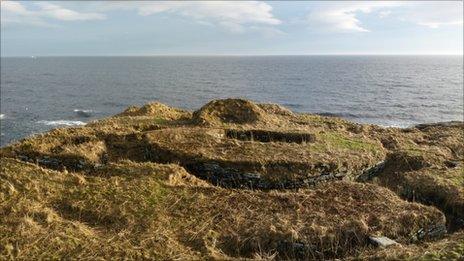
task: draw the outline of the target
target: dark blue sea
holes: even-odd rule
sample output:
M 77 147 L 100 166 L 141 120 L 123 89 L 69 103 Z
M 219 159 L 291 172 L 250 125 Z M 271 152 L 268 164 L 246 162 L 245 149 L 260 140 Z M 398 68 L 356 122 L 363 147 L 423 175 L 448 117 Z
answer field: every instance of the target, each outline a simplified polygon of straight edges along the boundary
M 295 111 L 339 116 L 356 122 L 405 127 L 421 123 L 457 120 L 463 120 L 463 56 L 215 56 L 207 57 L 197 56 L 155 57 L 49 57 L 1 58 L 1 114 L 0 118 L 1 146 L 35 133 L 62 126 L 84 124 L 88 121 L 118 113 L 130 105 L 157 101 L 187 109 L 196 109 L 211 99 L 230 97 L 241 97 L 261 102 L 279 103 Z

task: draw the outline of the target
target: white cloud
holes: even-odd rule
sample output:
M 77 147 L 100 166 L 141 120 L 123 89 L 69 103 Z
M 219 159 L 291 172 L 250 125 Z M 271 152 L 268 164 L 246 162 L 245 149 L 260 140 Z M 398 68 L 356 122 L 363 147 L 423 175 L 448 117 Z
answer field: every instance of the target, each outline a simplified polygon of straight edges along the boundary
M 140 15 L 149 15 L 164 12 L 176 13 L 185 16 L 192 17 L 199 20 L 208 19 L 212 19 L 221 22 L 226 22 L 238 24 L 255 23 L 274 25 L 281 23 L 281 21 L 273 17 L 272 11 L 272 7 L 266 3 L 254 1 L 240 2 L 218 1 L 186 1 L 182 2 L 154 2 L 144 3 L 137 8 Z
M 92 12 L 79 12 L 62 6 L 71 6 L 64 2 L 59 4 L 47 2 L 37 2 L 32 6 L 27 6 L 19 2 L 10 1 L 6 2 L 2 1 L 2 22 L 11 23 L 25 23 L 37 25 L 49 25 L 47 20 L 73 21 L 100 20 L 107 18 L 104 13 L 117 10 L 128 11 L 133 11 L 142 16 L 156 15 L 162 13 L 184 17 L 188 18 L 197 23 L 210 26 L 218 26 L 230 32 L 236 33 L 253 32 L 258 32 L 258 28 L 262 29 L 263 34 L 268 35 L 282 33 L 274 27 L 282 22 L 272 14 L 272 7 L 267 3 L 256 1 L 237 1 L 235 2 L 223 1 L 125 1 L 91 2 L 80 5 L 80 10 L 92 10 Z M 33 11 L 32 7 L 36 7 Z
M 401 5 L 399 2 L 387 1 L 388 2 L 380 1 L 375 1 L 369 2 L 330 2 L 319 6 L 313 9 L 308 15 L 306 21 L 315 28 L 326 30 L 341 32 L 369 32 L 369 30 L 363 27 L 360 20 L 356 17 L 360 13 L 369 13 L 375 10 Z
M 14 13 L 20 15 L 29 15 L 33 13 L 29 11 L 21 4 L 22 3 L 11 1 L 1 1 L 1 7 L 2 11 L 4 11 Z
M 162 13 L 184 17 L 197 23 L 207 26 L 217 26 L 233 33 L 243 33 L 248 32 L 261 33 L 266 36 L 284 34 L 274 26 L 282 22 L 273 16 L 272 11 L 272 7 L 267 3 L 256 1 L 231 2 L 225 1 L 145 1 L 120 2 L 118 1 L 98 2 L 90 2 L 79 6 L 81 10 L 92 10 L 92 12 L 79 12 L 62 6 L 73 6 L 77 9 L 77 5 L 69 5 L 65 2 L 58 4 L 47 2 L 37 2 L 28 6 L 20 2 L 10 1 L 2 1 L 2 24 L 18 23 L 27 24 L 38 26 L 55 26 L 49 21 L 53 20 L 66 21 L 76 21 L 101 20 L 106 18 L 105 13 L 118 10 L 127 11 L 133 11 L 142 16 L 156 15 Z
M 67 9 L 57 5 L 46 2 L 40 2 L 35 4 L 41 9 L 37 13 L 41 16 L 66 21 L 75 21 L 98 20 L 102 20 L 106 18 L 105 14 L 95 13 L 82 13 Z
M 458 1 L 451 2 L 435 1 L 428 2 L 426 1 L 419 2 L 379 1 L 360 1 L 358 2 L 332 2 L 320 4 L 313 8 L 307 17 L 306 22 L 314 29 L 342 32 L 369 32 L 370 30 L 364 26 L 360 20 L 359 15 L 363 13 L 370 13 L 375 12 L 379 18 L 386 18 L 397 19 L 432 28 L 436 28 L 449 25 L 463 25 L 463 3 Z
M 272 7 L 267 3 L 256 1 L 168 1 L 146 2 L 126 2 L 122 3 L 114 2 L 105 3 L 101 6 L 102 10 L 128 10 L 133 9 L 140 15 L 145 16 L 166 13 L 177 15 L 193 19 L 195 21 L 202 24 L 214 24 L 222 27 L 232 32 L 241 33 L 257 25 L 270 27 L 276 25 L 281 24 L 281 21 L 273 16 L 272 11 Z
M 400 19 L 408 21 L 415 23 L 419 25 L 426 26 L 430 28 L 438 28 L 443 26 L 458 25 L 463 25 L 463 2 L 459 1 L 451 2 L 446 2 L 416 2 L 410 3 L 407 9 L 401 14 Z
M 18 23 L 39 26 L 55 26 L 46 21 L 47 19 L 63 21 L 76 21 L 99 20 L 105 19 L 106 15 L 99 13 L 83 13 L 64 8 L 58 5 L 45 2 L 34 3 L 36 8 L 26 8 L 26 6 L 19 2 L 13 1 L 1 1 L 1 18 L 2 26 L 13 23 Z

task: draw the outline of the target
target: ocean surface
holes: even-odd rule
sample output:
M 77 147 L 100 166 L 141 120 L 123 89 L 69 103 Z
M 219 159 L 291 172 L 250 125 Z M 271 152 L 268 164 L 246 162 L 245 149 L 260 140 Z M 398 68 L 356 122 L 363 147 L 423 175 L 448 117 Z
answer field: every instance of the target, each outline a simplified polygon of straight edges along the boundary
M 262 102 L 278 103 L 298 112 L 307 112 L 338 116 L 361 123 L 370 123 L 388 126 L 406 127 L 421 123 L 457 120 L 463 120 L 463 56 L 231 56 L 191 57 L 183 56 L 172 57 L 162 56 L 158 57 L 48 57 L 26 58 L 1 58 L 0 146 L 33 134 L 61 126 L 82 125 L 91 120 L 108 116 L 120 112 L 130 105 L 141 105 L 150 101 L 159 101 L 170 105 L 193 110 L 212 99 L 231 97 L 240 97 Z

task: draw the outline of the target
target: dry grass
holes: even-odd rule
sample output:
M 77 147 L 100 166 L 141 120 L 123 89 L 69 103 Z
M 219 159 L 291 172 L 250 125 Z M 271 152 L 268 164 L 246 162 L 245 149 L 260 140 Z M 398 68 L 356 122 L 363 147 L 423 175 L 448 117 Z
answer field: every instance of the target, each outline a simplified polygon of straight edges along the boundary
M 368 234 L 382 234 L 408 244 L 418 229 L 431 227 L 444 222 L 443 216 L 437 209 L 403 201 L 387 190 L 376 186 L 342 182 L 336 182 L 313 189 L 296 192 L 269 192 L 230 190 L 213 187 L 193 177 L 177 166 L 146 163 L 123 162 L 109 165 L 88 174 L 69 174 L 43 169 L 34 165 L 10 159 L 2 159 L 1 184 L 1 223 L 0 241 L 3 256 L 11 255 L 19 259 L 42 258 L 146 257 L 155 258 L 211 258 L 252 257 L 259 254 L 276 252 L 280 258 L 299 257 L 340 257 L 366 246 Z
M 277 105 L 257 104 L 236 98 L 211 102 L 193 113 L 155 103 L 138 108 L 133 106 L 117 116 L 93 122 L 84 127 L 59 129 L 28 138 L 0 149 L 1 162 L 0 183 L 0 259 L 183 259 L 266 259 L 391 258 L 415 257 L 450 258 L 462 254 L 462 231 L 442 241 L 418 243 L 418 230 L 427 231 L 445 225 L 445 216 L 458 220 L 463 217 L 463 139 L 461 125 L 444 126 L 440 125 L 405 130 L 350 123 L 342 119 L 295 113 Z M 224 175 L 235 173 L 259 175 L 260 182 L 282 184 L 324 174 L 343 174 L 345 181 L 330 181 L 310 187 L 272 190 L 228 189 L 211 185 L 204 173 L 192 172 L 190 167 L 203 164 L 217 165 Z M 395 247 L 388 251 L 378 251 L 367 242 L 370 235 L 387 236 L 401 243 L 403 247 Z M 386 158 L 385 166 L 369 184 L 351 182 L 365 169 Z M 240 133 L 270 136 L 262 138 L 238 138 L 227 134 L 231 130 Z M 404 199 L 434 206 L 408 202 Z
M 457 165 L 452 167 L 446 165 L 444 159 L 438 155 L 424 153 L 420 154 L 416 152 L 406 151 L 400 151 L 389 154 L 386 161 L 385 167 L 371 182 L 389 188 L 408 200 L 420 202 L 430 205 L 434 205 L 445 212 L 449 219 L 451 231 L 464 225 L 464 171 L 462 162 L 456 162 Z
M 253 124 L 264 120 L 268 114 L 256 104 L 247 100 L 235 99 L 227 99 L 225 100 L 213 100 L 201 108 L 193 114 L 193 120 L 198 124 L 213 126 L 230 123 L 235 124 Z
M 393 246 L 390 248 L 381 250 L 375 249 L 368 250 L 356 256 L 349 258 L 351 260 L 422 260 L 426 261 L 433 260 L 439 261 L 440 260 L 446 261 L 451 260 L 463 260 L 464 256 L 464 230 L 453 234 L 448 237 L 438 241 L 430 242 L 424 242 L 419 244 L 404 246 Z
M 170 107 L 164 104 L 159 103 L 155 102 L 153 103 L 149 103 L 141 107 L 133 106 L 129 107 L 123 112 L 119 114 L 115 115 L 115 117 L 133 116 L 134 117 L 147 116 L 158 117 L 167 120 L 172 120 L 187 119 L 191 117 L 191 113 L 180 109 Z
M 449 228 L 452 231 L 464 228 L 464 123 L 460 122 L 455 123 L 422 125 L 417 128 L 403 129 L 387 129 L 374 127 L 364 130 L 365 134 L 381 141 L 388 152 L 385 163 L 385 168 L 371 182 L 387 187 L 405 199 L 435 206 L 441 210 L 447 215 Z
M 225 167 L 230 167 L 245 172 L 261 173 L 266 180 L 272 182 L 282 182 L 287 180 L 302 179 L 322 173 L 341 173 L 349 175 L 359 174 L 363 169 L 382 160 L 384 155 L 383 149 L 380 143 L 367 139 L 363 140 L 353 135 L 328 132 L 313 133 L 315 137 L 315 142 L 304 143 L 274 142 L 263 142 L 243 141 L 227 137 L 223 129 L 205 128 L 177 128 L 154 131 L 146 134 L 146 141 L 150 146 L 151 153 L 156 160 L 164 162 L 178 162 L 183 165 L 194 164 L 200 162 L 213 162 Z

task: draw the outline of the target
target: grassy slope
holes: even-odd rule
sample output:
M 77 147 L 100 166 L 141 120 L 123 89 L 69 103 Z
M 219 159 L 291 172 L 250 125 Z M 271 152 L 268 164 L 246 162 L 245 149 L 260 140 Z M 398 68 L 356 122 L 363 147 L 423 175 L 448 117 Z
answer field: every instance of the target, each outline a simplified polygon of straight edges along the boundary
M 306 256 L 325 257 L 341 256 L 365 247 L 367 235 L 383 234 L 408 244 L 411 236 L 421 228 L 427 227 L 443 222 L 443 214 L 432 208 L 405 202 L 387 190 L 376 186 L 342 182 L 338 182 L 315 189 L 290 192 L 231 191 L 211 186 L 191 176 L 182 169 L 174 165 L 125 162 L 109 165 L 88 175 L 64 173 L 42 169 L 34 165 L 10 159 L 2 159 L 1 229 L 0 238 L 3 254 L 26 259 L 34 257 L 48 258 L 67 257 L 89 258 L 95 256 L 107 257 L 115 256 L 132 258 L 146 256 L 154 258 L 185 257 L 252 257 L 256 254 L 270 254 L 278 249 L 282 257 Z M 315 248 L 299 249 L 293 245 L 297 243 Z
M 462 126 L 402 130 L 355 124 L 340 119 L 293 113 L 277 105 L 256 104 L 240 100 L 224 100 L 210 103 L 194 114 L 155 103 L 140 108 L 132 107 L 119 115 L 89 124 L 85 127 L 61 129 L 29 138 L 1 149 L 0 196 L 0 257 L 33 258 L 110 258 L 114 257 L 172 259 L 289 257 L 300 258 L 359 257 L 390 258 L 430 256 L 445 257 L 462 254 L 462 232 L 438 242 L 415 244 L 416 231 L 444 224 L 443 214 L 434 208 L 404 201 L 383 186 L 387 187 L 404 198 L 434 205 L 457 219 L 462 218 L 463 181 L 462 162 Z M 345 180 L 353 180 L 365 168 L 382 160 L 388 154 L 385 166 L 371 181 L 373 185 L 344 181 L 331 182 L 297 190 L 276 190 L 270 191 L 234 190 L 216 187 L 188 173 L 182 166 L 201 161 L 215 162 L 247 172 L 258 172 L 265 178 L 276 182 L 330 172 L 348 173 Z M 230 139 L 222 135 L 226 129 L 265 130 L 294 136 L 299 133 L 310 133 L 316 139 L 305 143 L 265 142 Z M 404 247 L 378 252 L 367 242 L 368 235 L 384 235 L 399 241 Z M 441 202 L 431 202 L 429 198 L 438 198 Z M 175 164 L 149 163 L 155 161 Z M 47 168 L 24 162 L 36 163 Z

